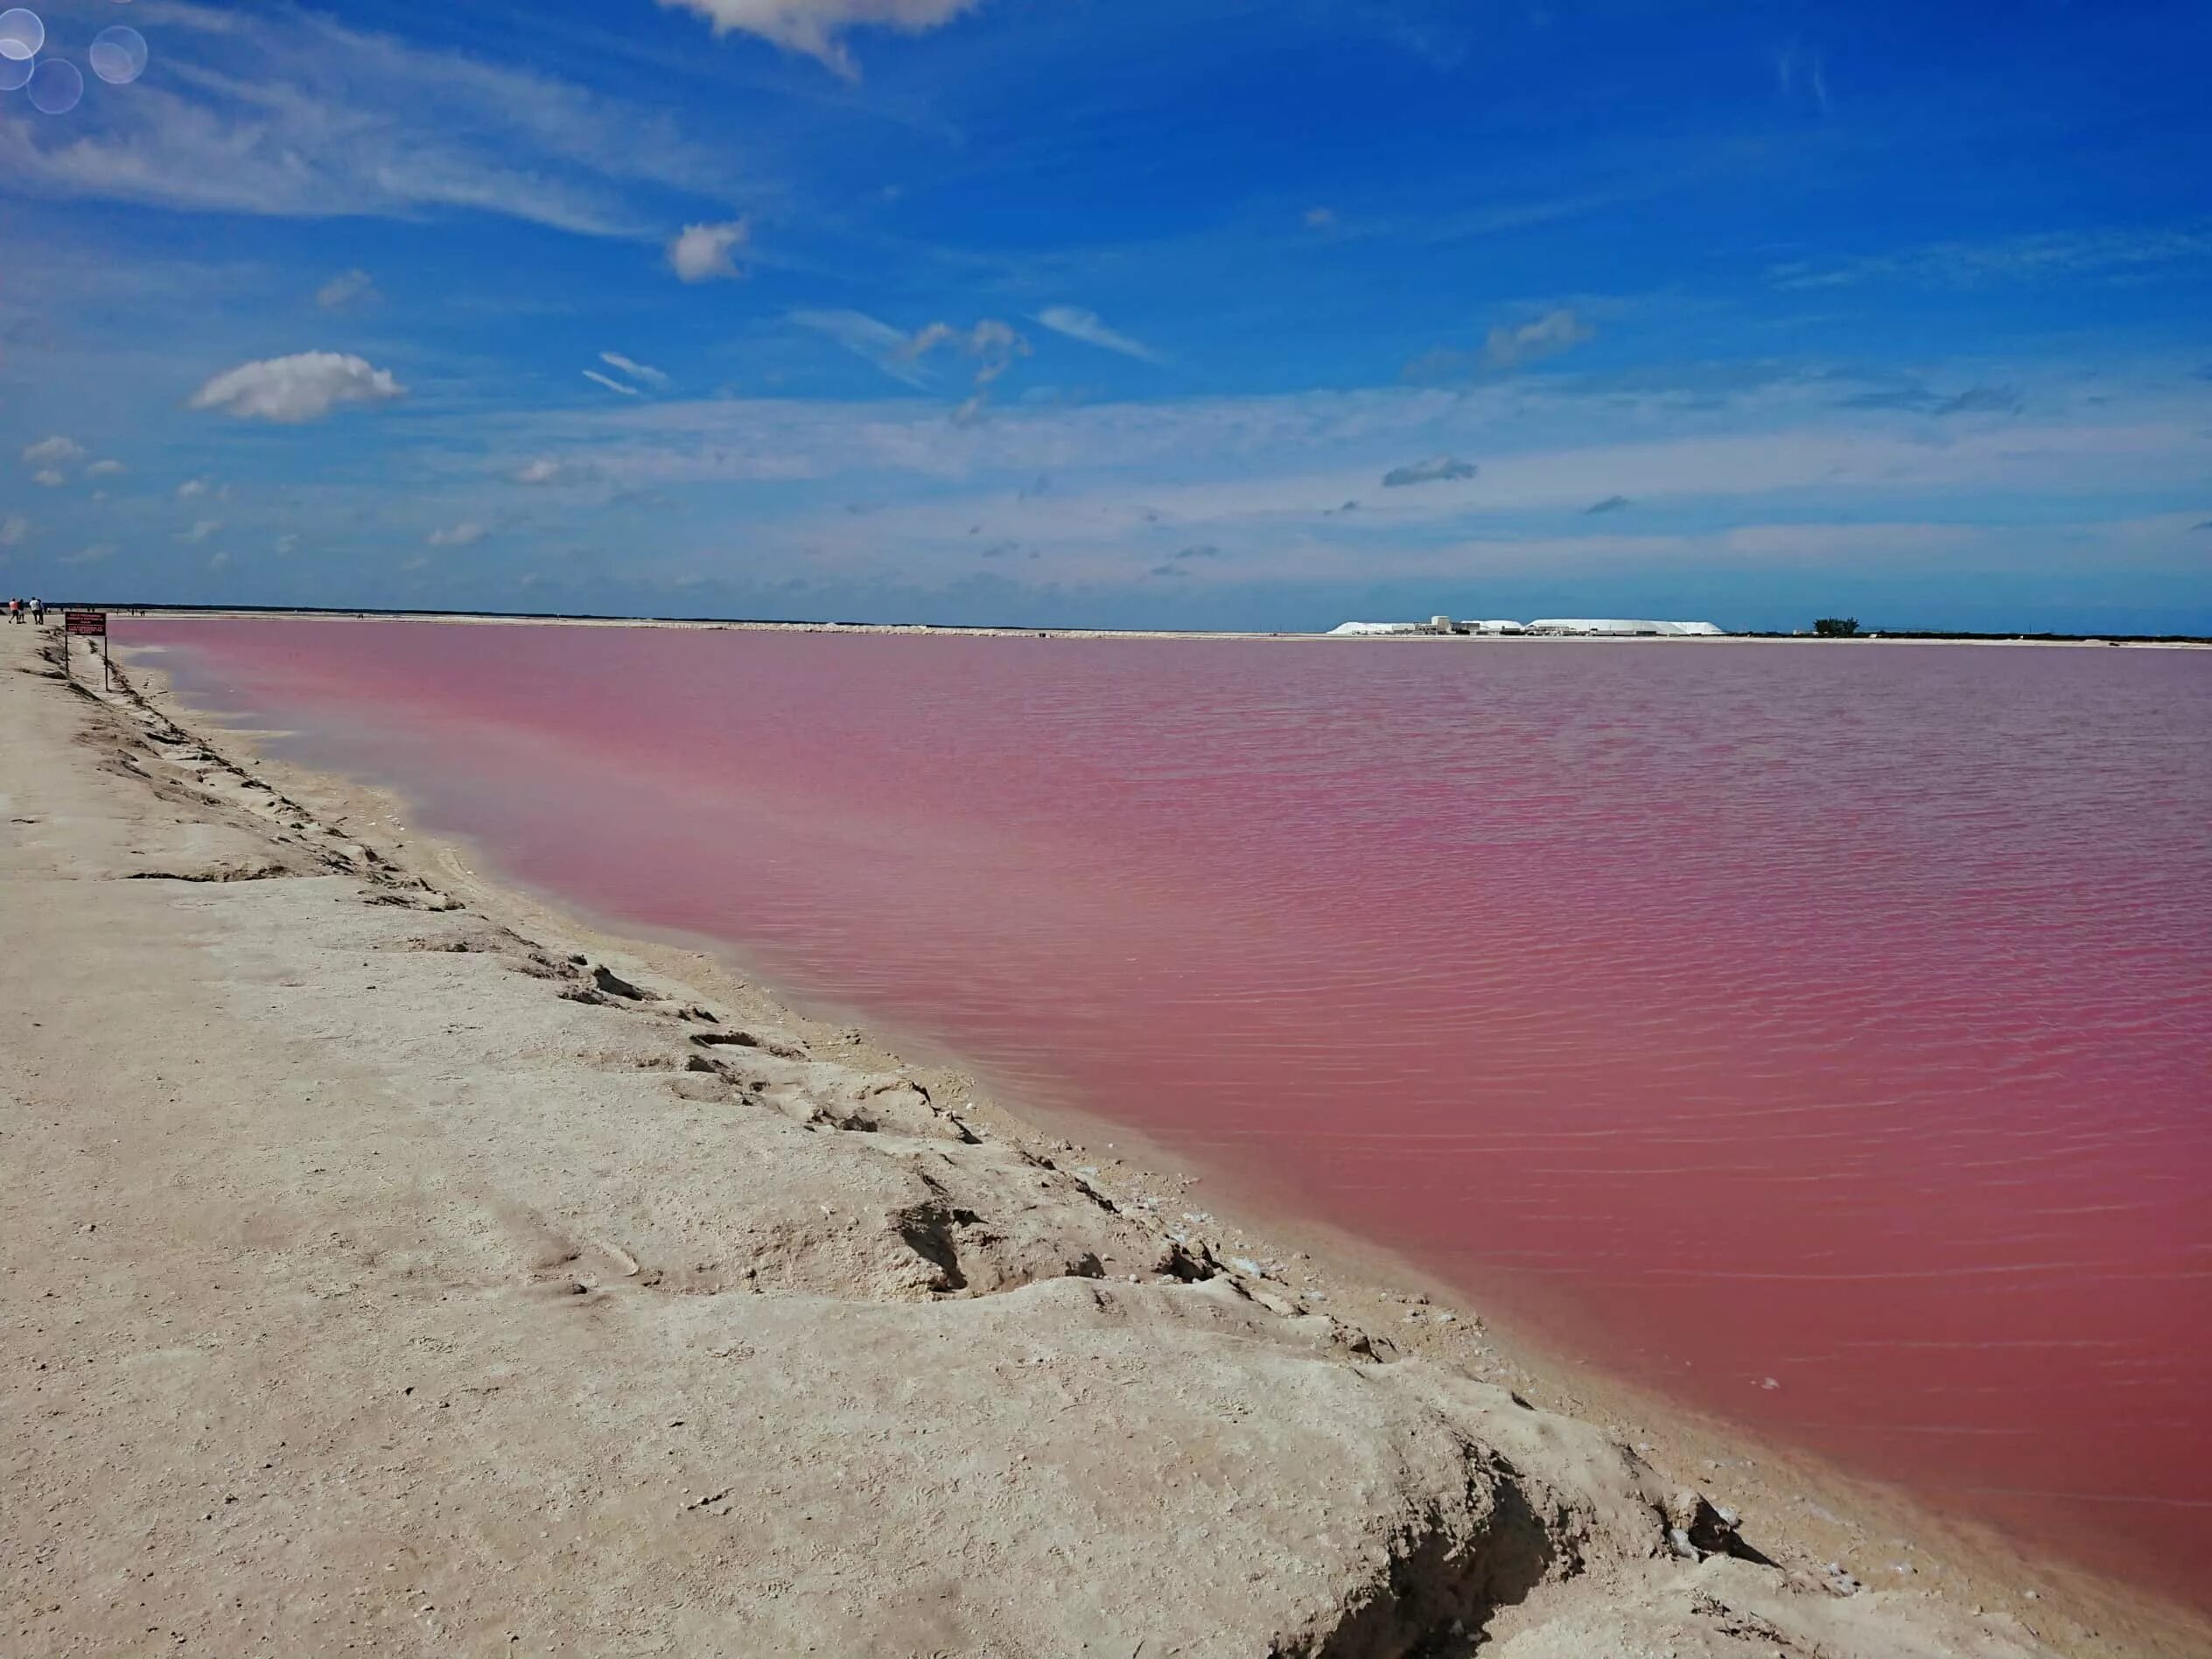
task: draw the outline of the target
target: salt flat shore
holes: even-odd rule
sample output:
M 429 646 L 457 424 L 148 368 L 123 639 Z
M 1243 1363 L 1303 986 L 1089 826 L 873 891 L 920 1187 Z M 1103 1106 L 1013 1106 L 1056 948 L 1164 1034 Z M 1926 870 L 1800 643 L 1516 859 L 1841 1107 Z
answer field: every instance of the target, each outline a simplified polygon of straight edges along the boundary
M 1921 1588 L 1868 1588 L 1731 1516 L 1608 1434 L 1323 1307 L 1268 1268 L 966 1106 L 959 1091 L 726 984 L 687 978 L 440 864 L 379 850 L 205 727 L 58 668 L 59 637 L 0 626 L 0 1650 L 12 1654 L 260 1653 L 1108 1656 L 1855 1656 L 2188 1651 L 2170 1633 L 2138 1648 Z

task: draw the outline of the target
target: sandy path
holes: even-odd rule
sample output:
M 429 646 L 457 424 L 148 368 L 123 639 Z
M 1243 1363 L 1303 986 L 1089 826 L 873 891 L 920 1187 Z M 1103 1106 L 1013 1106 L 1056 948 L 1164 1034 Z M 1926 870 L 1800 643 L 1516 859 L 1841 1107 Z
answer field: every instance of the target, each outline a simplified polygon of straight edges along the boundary
M 920 1079 L 815 1058 L 791 1032 L 735 1023 L 688 987 L 496 925 L 346 842 L 159 718 L 65 686 L 21 627 L 0 631 L 0 1646 L 11 1653 L 1281 1655 L 2016 1655 L 2040 1650 L 2020 1625 L 1901 1593 L 1847 1595 L 1744 1559 L 1726 1528 L 1600 1432 L 1361 1335 L 942 1109 Z

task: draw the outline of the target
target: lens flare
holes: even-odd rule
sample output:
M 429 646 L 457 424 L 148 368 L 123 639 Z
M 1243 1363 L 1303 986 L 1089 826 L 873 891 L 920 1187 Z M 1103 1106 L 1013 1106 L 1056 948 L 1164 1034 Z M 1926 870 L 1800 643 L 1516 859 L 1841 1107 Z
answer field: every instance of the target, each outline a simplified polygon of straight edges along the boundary
M 62 115 L 75 108 L 82 97 L 85 79 L 74 65 L 64 60 L 48 59 L 39 61 L 28 85 L 28 95 L 34 107 L 46 115 Z
M 32 59 L 45 44 L 46 32 L 42 19 L 33 11 L 19 7 L 0 12 L 0 58 L 20 61 Z
M 144 71 L 148 60 L 148 48 L 143 35 L 129 26 L 114 26 L 102 30 L 94 39 L 88 56 L 92 70 L 102 80 L 115 85 L 125 85 L 136 80 Z

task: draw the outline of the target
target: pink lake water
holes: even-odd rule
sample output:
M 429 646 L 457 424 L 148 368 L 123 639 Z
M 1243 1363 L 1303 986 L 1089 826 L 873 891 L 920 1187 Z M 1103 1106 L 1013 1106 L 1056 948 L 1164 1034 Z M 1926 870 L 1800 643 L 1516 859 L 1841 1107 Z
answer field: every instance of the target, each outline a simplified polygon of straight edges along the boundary
M 1118 1123 L 1424 1264 L 1619 1372 L 2076 1558 L 2205 1605 L 2212 1543 L 2212 654 L 1973 647 L 1072 640 L 329 622 L 117 620 L 125 646 L 161 645 L 189 700 L 295 732 L 290 752 L 402 789 L 424 828 L 467 836 L 503 871 L 616 920 L 727 940 L 788 989 L 872 1012 L 975 1060 L 1007 1093 Z

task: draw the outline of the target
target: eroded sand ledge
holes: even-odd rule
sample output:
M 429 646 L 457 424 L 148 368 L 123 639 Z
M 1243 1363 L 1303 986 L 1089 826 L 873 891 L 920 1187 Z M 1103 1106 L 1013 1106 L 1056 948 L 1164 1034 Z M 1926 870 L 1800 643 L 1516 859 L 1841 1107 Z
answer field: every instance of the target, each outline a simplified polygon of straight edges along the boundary
M 500 927 L 340 836 L 156 711 L 65 685 L 28 628 L 0 628 L 0 1245 L 5 1262 L 2 1648 L 36 1654 L 318 1652 L 1228 1656 L 2016 1656 L 2043 1651 L 2020 1625 L 1904 1592 L 1852 1595 L 1758 1563 L 1716 1515 L 1599 1432 L 1368 1337 L 946 1110 L 915 1077 L 865 1072 L 632 967 Z

